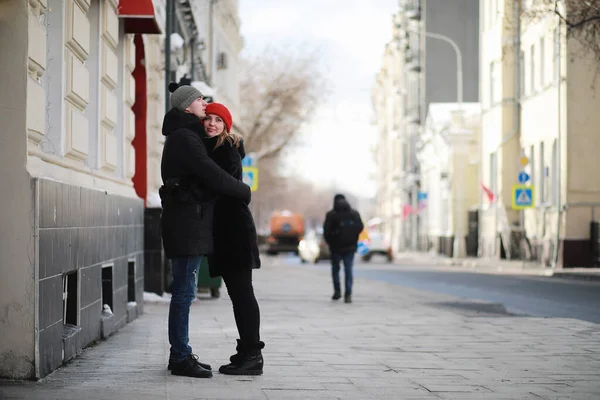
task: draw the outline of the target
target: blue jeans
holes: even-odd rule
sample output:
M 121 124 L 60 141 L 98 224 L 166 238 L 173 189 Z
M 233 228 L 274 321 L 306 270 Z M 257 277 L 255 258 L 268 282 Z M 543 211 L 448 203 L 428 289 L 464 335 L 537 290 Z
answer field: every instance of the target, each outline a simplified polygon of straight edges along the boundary
M 192 256 L 172 259 L 172 273 L 173 277 L 172 290 L 172 295 L 170 303 L 168 323 L 168 328 L 169 342 L 171 346 L 170 351 L 170 361 L 175 362 L 179 362 L 183 360 L 192 353 L 192 349 L 189 345 L 189 315 L 191 303 L 196 298 L 197 282 L 197 273 L 203 256 Z
M 354 251 L 341 253 L 332 252 L 331 257 L 332 271 L 332 275 L 334 290 L 337 293 L 341 293 L 340 282 L 340 264 L 342 261 L 344 266 L 345 288 L 345 294 L 349 296 L 352 292 L 353 278 L 353 273 Z

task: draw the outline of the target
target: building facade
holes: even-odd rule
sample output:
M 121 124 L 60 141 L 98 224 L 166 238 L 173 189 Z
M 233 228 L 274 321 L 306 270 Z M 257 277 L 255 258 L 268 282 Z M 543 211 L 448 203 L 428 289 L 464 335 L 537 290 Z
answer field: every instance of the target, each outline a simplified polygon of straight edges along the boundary
M 377 227 L 391 245 L 393 250 L 397 251 L 403 248 L 403 240 L 401 214 L 401 192 L 400 184 L 403 177 L 403 166 L 406 162 L 402 149 L 406 147 L 407 137 L 400 128 L 404 107 L 402 93 L 403 56 L 398 38 L 399 32 L 397 20 L 400 16 L 397 14 L 393 16 L 393 40 L 386 44 L 382 60 L 382 65 L 376 79 L 376 83 L 372 95 L 372 101 L 376 118 L 376 125 L 379 135 L 374 156 L 378 167 L 376 171 L 376 214 L 381 222 Z
M 599 148 L 600 140 L 596 132 L 600 117 L 596 111 L 600 105 L 600 97 L 593 82 L 597 73 L 597 66 L 592 55 L 586 52 L 577 40 L 567 36 L 566 28 L 558 16 L 551 12 L 531 18 L 527 12 L 528 2 L 498 1 L 481 1 L 482 68 L 481 92 L 484 108 L 482 120 L 482 172 L 484 181 L 496 196 L 497 202 L 483 207 L 481 225 L 484 255 L 496 257 L 506 255 L 501 232 L 510 228 L 512 232 L 510 257 L 538 261 L 544 265 L 558 267 L 596 266 L 592 249 L 591 223 L 598 218 L 595 212 L 600 204 L 600 188 L 598 180 L 589 179 L 589 171 L 595 168 L 597 159 L 589 149 Z M 513 186 L 519 183 L 517 177 L 520 171 L 527 173 L 528 179 L 525 185 L 531 187 L 534 195 L 532 207 L 520 211 L 512 210 Z M 510 227 L 504 227 L 498 215 L 507 214 Z M 506 41 L 507 32 L 512 39 Z M 561 9 L 564 16 L 568 10 Z
M 145 72 L 159 69 L 157 57 L 146 63 L 144 52 L 157 55 L 160 43 L 147 35 L 161 33 L 160 2 L 103 0 L 32 0 L 0 2 L 0 69 L 5 72 L 0 79 L 4 89 L 0 95 L 0 136 L 4 142 L 0 149 L 4 173 L 4 187 L 1 193 L 0 224 L 5 228 L 0 235 L 0 308 L 4 310 L 0 325 L 2 336 L 0 343 L 0 376 L 12 378 L 41 378 L 70 359 L 95 340 L 106 337 L 142 312 L 144 279 L 143 244 L 144 201 L 136 192 L 134 181 L 138 156 L 145 158 L 145 150 L 139 143 L 146 134 L 146 115 L 157 100 L 146 93 L 154 93 L 156 82 L 149 81 Z M 159 79 L 151 71 L 149 79 Z
M 421 173 L 421 190 L 428 194 L 418 207 L 423 222 L 421 226 L 421 237 L 426 238 L 428 250 L 451 257 L 463 257 L 477 254 L 477 234 L 469 232 L 467 226 L 469 210 L 477 210 L 479 202 L 478 194 L 479 186 L 477 182 L 479 163 L 480 109 L 479 103 L 430 103 L 424 133 L 419 141 L 417 154 Z
M 206 68 L 206 76 L 199 80 L 206 84 L 211 90 L 210 94 L 214 101 L 225 104 L 230 110 L 234 118 L 234 127 L 240 134 L 240 127 L 236 120 L 235 116 L 239 114 L 240 107 L 238 70 L 239 66 L 239 55 L 243 47 L 243 39 L 240 32 L 239 4 L 237 0 L 197 0 L 192 2 L 192 8 L 194 16 L 199 26 L 198 40 L 202 45 L 201 59 Z
M 478 88 L 479 76 L 479 5 L 477 0 L 402 0 L 398 14 L 394 18 L 394 38 L 400 57 L 386 56 L 390 52 L 388 47 L 383 66 L 377 81 L 375 99 L 377 120 L 381 135 L 397 136 L 395 144 L 382 137 L 380 143 L 396 155 L 386 164 L 382 164 L 384 154 L 380 151 L 378 163 L 385 166 L 378 181 L 380 197 L 380 212 L 388 216 L 393 209 L 397 216 L 398 225 L 388 229 L 397 250 L 414 249 L 428 250 L 429 244 L 426 231 L 422 223 L 423 209 L 418 201 L 428 195 L 421 187 L 421 176 L 416 147 L 424 133 L 429 103 L 463 102 L 477 102 L 479 98 Z M 389 67 L 392 58 L 396 64 Z M 393 109 L 393 114 L 386 107 Z

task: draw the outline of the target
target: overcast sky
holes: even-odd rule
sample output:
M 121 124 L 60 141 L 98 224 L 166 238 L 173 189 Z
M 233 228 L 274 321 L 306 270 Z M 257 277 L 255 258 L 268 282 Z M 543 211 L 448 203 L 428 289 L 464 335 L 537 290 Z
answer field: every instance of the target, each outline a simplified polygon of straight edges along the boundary
M 265 46 L 306 46 L 320 49 L 323 56 L 322 61 L 331 83 L 331 92 L 311 123 L 307 125 L 302 135 L 304 145 L 290 157 L 289 164 L 308 178 L 324 185 L 334 185 L 338 191 L 351 191 L 358 195 L 374 196 L 375 186 L 370 176 L 374 168 L 369 148 L 376 140 L 376 131 L 370 124 L 373 117 L 371 102 L 371 89 L 380 66 L 385 44 L 391 39 L 392 14 L 397 10 L 398 0 L 240 0 L 241 31 L 245 41 L 243 54 L 260 53 Z

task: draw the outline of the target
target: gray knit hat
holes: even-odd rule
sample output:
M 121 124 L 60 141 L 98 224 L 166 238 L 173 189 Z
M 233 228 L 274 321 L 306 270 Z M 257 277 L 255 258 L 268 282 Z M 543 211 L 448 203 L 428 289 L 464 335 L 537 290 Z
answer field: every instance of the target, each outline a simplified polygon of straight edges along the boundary
M 193 103 L 197 99 L 203 97 L 202 93 L 199 90 L 192 86 L 184 85 L 180 86 L 176 83 L 169 83 L 169 90 L 172 93 L 170 98 L 172 107 L 183 111 Z

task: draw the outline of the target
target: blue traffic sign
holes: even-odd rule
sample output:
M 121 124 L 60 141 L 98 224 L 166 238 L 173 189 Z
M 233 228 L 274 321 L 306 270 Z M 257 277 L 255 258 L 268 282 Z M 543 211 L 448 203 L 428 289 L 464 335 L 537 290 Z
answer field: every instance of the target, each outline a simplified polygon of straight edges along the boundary
M 256 166 L 256 162 L 255 155 L 254 153 L 248 153 L 242 160 L 242 166 L 245 167 L 254 167 Z
M 533 207 L 534 197 L 534 186 L 514 185 L 512 192 L 512 208 L 516 210 L 531 208 Z
M 528 182 L 530 178 L 530 177 L 526 172 L 522 171 L 518 173 L 518 179 L 519 183 L 524 184 Z

